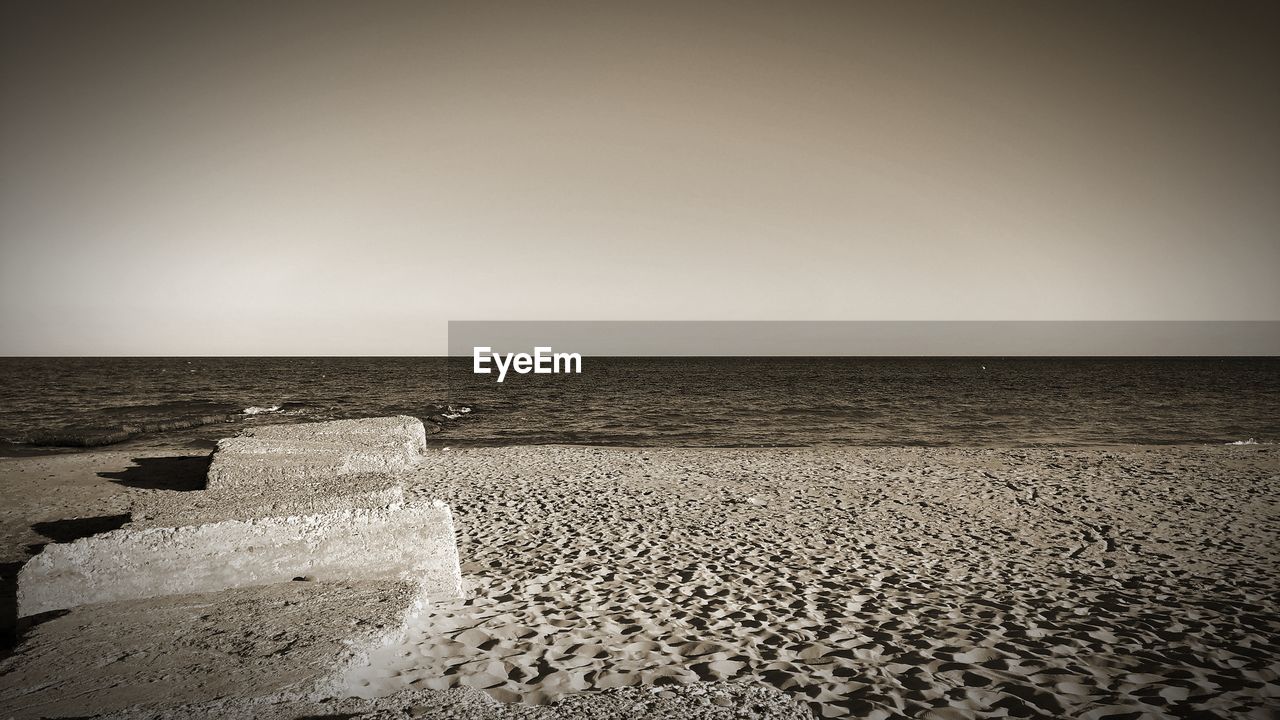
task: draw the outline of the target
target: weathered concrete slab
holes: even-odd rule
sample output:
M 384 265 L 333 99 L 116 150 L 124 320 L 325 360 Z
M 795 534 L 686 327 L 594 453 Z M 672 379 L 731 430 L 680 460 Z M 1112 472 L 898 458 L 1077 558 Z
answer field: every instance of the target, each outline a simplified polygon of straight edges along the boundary
M 401 472 L 417 466 L 425 450 L 426 433 L 421 420 L 408 416 L 386 417 L 288 425 L 274 425 L 249 430 L 239 436 L 219 441 L 208 474 L 209 490 L 267 489 L 283 493 L 321 484 L 340 485 L 340 478 L 351 475 Z
M 0 665 L 0 718 L 74 717 L 131 710 L 146 714 L 186 704 L 214 707 L 230 698 L 241 705 L 262 696 L 297 705 L 332 695 L 334 673 L 401 631 L 406 613 L 416 611 L 420 598 L 418 584 L 393 580 L 366 582 L 293 582 L 199 594 L 178 595 L 81 607 L 29 629 L 22 645 Z
M 69 543 L 50 545 L 24 565 L 18 576 L 17 605 L 20 618 L 69 608 L 71 612 L 36 625 L 13 657 L 0 666 L 0 716 L 37 717 L 123 711 L 159 712 L 179 704 L 242 709 L 262 698 L 293 705 L 342 694 L 339 683 L 353 664 L 366 663 L 369 652 L 403 634 L 408 619 L 433 597 L 460 597 L 462 588 L 453 521 L 448 506 L 438 501 L 407 502 L 394 473 L 417 466 L 425 448 L 424 426 L 415 418 L 399 417 L 262 428 L 220 443 L 205 491 L 146 494 L 133 505 L 131 522 L 120 529 Z
M 19 572 L 18 605 L 19 617 L 88 604 L 285 582 L 301 575 L 321 580 L 402 579 L 420 583 L 429 595 L 458 597 L 461 593 L 460 572 L 452 516 L 447 505 L 437 502 L 408 505 L 394 504 L 374 509 L 360 508 L 315 515 L 229 520 L 178 527 L 126 528 L 69 543 L 49 545 Z
M 283 493 L 260 489 L 152 493 L 136 498 L 130 507 L 131 519 L 128 527 L 136 530 L 155 527 L 173 527 L 203 524 L 225 520 L 326 514 L 348 510 L 381 508 L 405 502 L 405 494 L 397 478 L 389 475 L 363 475 L 346 477 L 341 487 L 334 488 L 331 483 L 319 483 L 313 488 L 296 489 Z

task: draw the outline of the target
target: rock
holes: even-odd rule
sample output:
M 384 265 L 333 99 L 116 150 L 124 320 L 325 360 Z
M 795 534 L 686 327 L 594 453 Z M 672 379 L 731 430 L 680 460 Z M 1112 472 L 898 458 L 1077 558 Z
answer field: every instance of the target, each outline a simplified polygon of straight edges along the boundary
M 301 575 L 329 581 L 411 579 L 422 584 L 430 595 L 457 597 L 462 594 L 452 515 L 445 503 L 432 503 L 343 510 L 325 514 L 221 521 L 177 527 L 125 528 L 65 544 L 50 544 L 19 572 L 17 597 L 20 617 L 87 604 L 287 582 Z
M 131 717 L 180 717 L 159 712 L 184 703 L 208 703 L 217 709 L 249 701 L 225 698 L 274 697 L 296 703 L 332 694 L 338 675 L 351 663 L 364 661 L 365 653 L 390 639 L 419 600 L 417 583 L 397 581 L 287 583 L 209 593 L 179 595 L 84 606 L 30 628 L 22 645 L 0 667 L 0 716 L 21 718 L 79 716 L 135 710 Z M 219 713 L 211 709 L 203 717 L 216 717 Z
M 220 440 L 208 472 L 208 488 L 212 490 L 271 489 L 276 492 L 285 492 L 319 484 L 338 485 L 341 476 L 403 472 L 419 465 L 425 450 L 425 427 L 419 419 L 407 416 L 390 417 L 285 425 L 274 425 L 251 429 L 236 437 Z
M 418 465 L 425 449 L 424 425 L 414 417 L 394 417 L 263 427 L 220 442 L 208 471 L 207 491 L 148 495 L 133 508 L 134 521 L 120 529 L 69 543 L 49 545 L 21 569 L 18 580 L 19 617 L 86 604 L 286 582 L 299 575 L 334 580 L 415 578 L 430 595 L 461 596 L 460 575 L 451 511 L 440 501 L 406 506 L 402 489 L 390 473 Z

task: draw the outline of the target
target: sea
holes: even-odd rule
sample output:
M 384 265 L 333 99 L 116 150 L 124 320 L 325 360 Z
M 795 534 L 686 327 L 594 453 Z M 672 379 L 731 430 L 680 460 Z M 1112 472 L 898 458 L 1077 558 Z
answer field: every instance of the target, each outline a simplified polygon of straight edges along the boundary
M 794 358 L 583 358 L 582 374 L 508 375 L 504 383 L 471 372 L 470 358 L 410 357 L 180 357 L 172 358 L 0 358 L 0 452 L 8 455 L 82 451 L 90 446 L 211 446 L 214 440 L 255 425 L 403 414 L 425 419 L 433 446 L 492 446 L 551 443 L 626 446 L 707 447 L 829 446 L 976 446 L 991 447 L 1275 443 L 1280 437 L 1280 358 Z

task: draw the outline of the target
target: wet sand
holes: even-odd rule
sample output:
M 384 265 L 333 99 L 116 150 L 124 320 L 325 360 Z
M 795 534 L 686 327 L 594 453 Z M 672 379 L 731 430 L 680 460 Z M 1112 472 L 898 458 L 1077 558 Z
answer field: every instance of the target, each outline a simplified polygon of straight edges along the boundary
M 383 649 L 351 678 L 361 694 L 373 696 L 410 688 L 478 687 L 503 701 L 537 703 L 582 690 L 709 680 L 757 679 L 806 700 L 819 717 L 1189 717 L 1271 717 L 1280 697 L 1280 456 L 1269 446 L 1002 450 L 897 448 L 661 450 L 547 446 L 437 451 L 407 481 L 413 494 L 444 499 L 453 506 L 469 599 L 434 605 L 416 621 L 405 642 Z M 30 545 L 90 532 L 127 510 L 140 494 L 181 492 L 200 478 L 202 458 L 126 449 L 55 456 L 0 459 L 0 535 L 10 567 L 26 557 Z

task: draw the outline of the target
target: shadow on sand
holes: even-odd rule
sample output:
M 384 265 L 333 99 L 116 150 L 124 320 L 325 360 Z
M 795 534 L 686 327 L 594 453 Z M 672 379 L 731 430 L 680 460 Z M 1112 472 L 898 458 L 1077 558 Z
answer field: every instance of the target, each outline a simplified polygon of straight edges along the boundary
M 0 657 L 7 656 L 17 644 L 26 630 L 45 621 L 58 617 L 67 611 L 57 610 L 17 620 L 17 584 L 19 571 L 25 562 L 0 563 Z M 130 521 L 130 514 L 121 514 L 35 523 L 31 526 L 33 530 L 53 542 L 64 543 L 118 529 Z M 27 546 L 27 551 L 33 555 L 41 551 L 47 543 L 38 543 Z
M 56 543 L 66 543 L 119 529 L 130 520 L 130 513 L 71 519 L 36 523 L 31 526 L 34 531 Z M 28 547 L 33 553 L 43 549 L 45 542 Z
M 206 487 L 206 474 L 211 461 L 211 455 L 174 457 L 141 457 L 132 459 L 133 466 L 121 471 L 98 473 L 98 476 L 127 487 L 184 492 L 202 490 Z M 66 612 L 55 611 L 17 620 L 17 581 L 19 572 L 24 562 L 0 563 L 0 657 L 7 656 L 21 639 L 26 630 Z M 121 514 L 33 523 L 31 529 L 54 543 L 66 543 L 118 529 L 130 521 L 130 514 Z M 40 552 L 47 543 L 38 543 L 27 546 L 27 552 L 33 555 Z
M 134 465 L 122 471 L 97 473 L 99 477 L 109 479 L 118 484 L 135 488 L 180 491 L 196 491 L 206 489 L 206 475 L 211 462 L 211 455 L 199 455 L 197 456 L 165 457 L 141 457 L 132 459 Z

